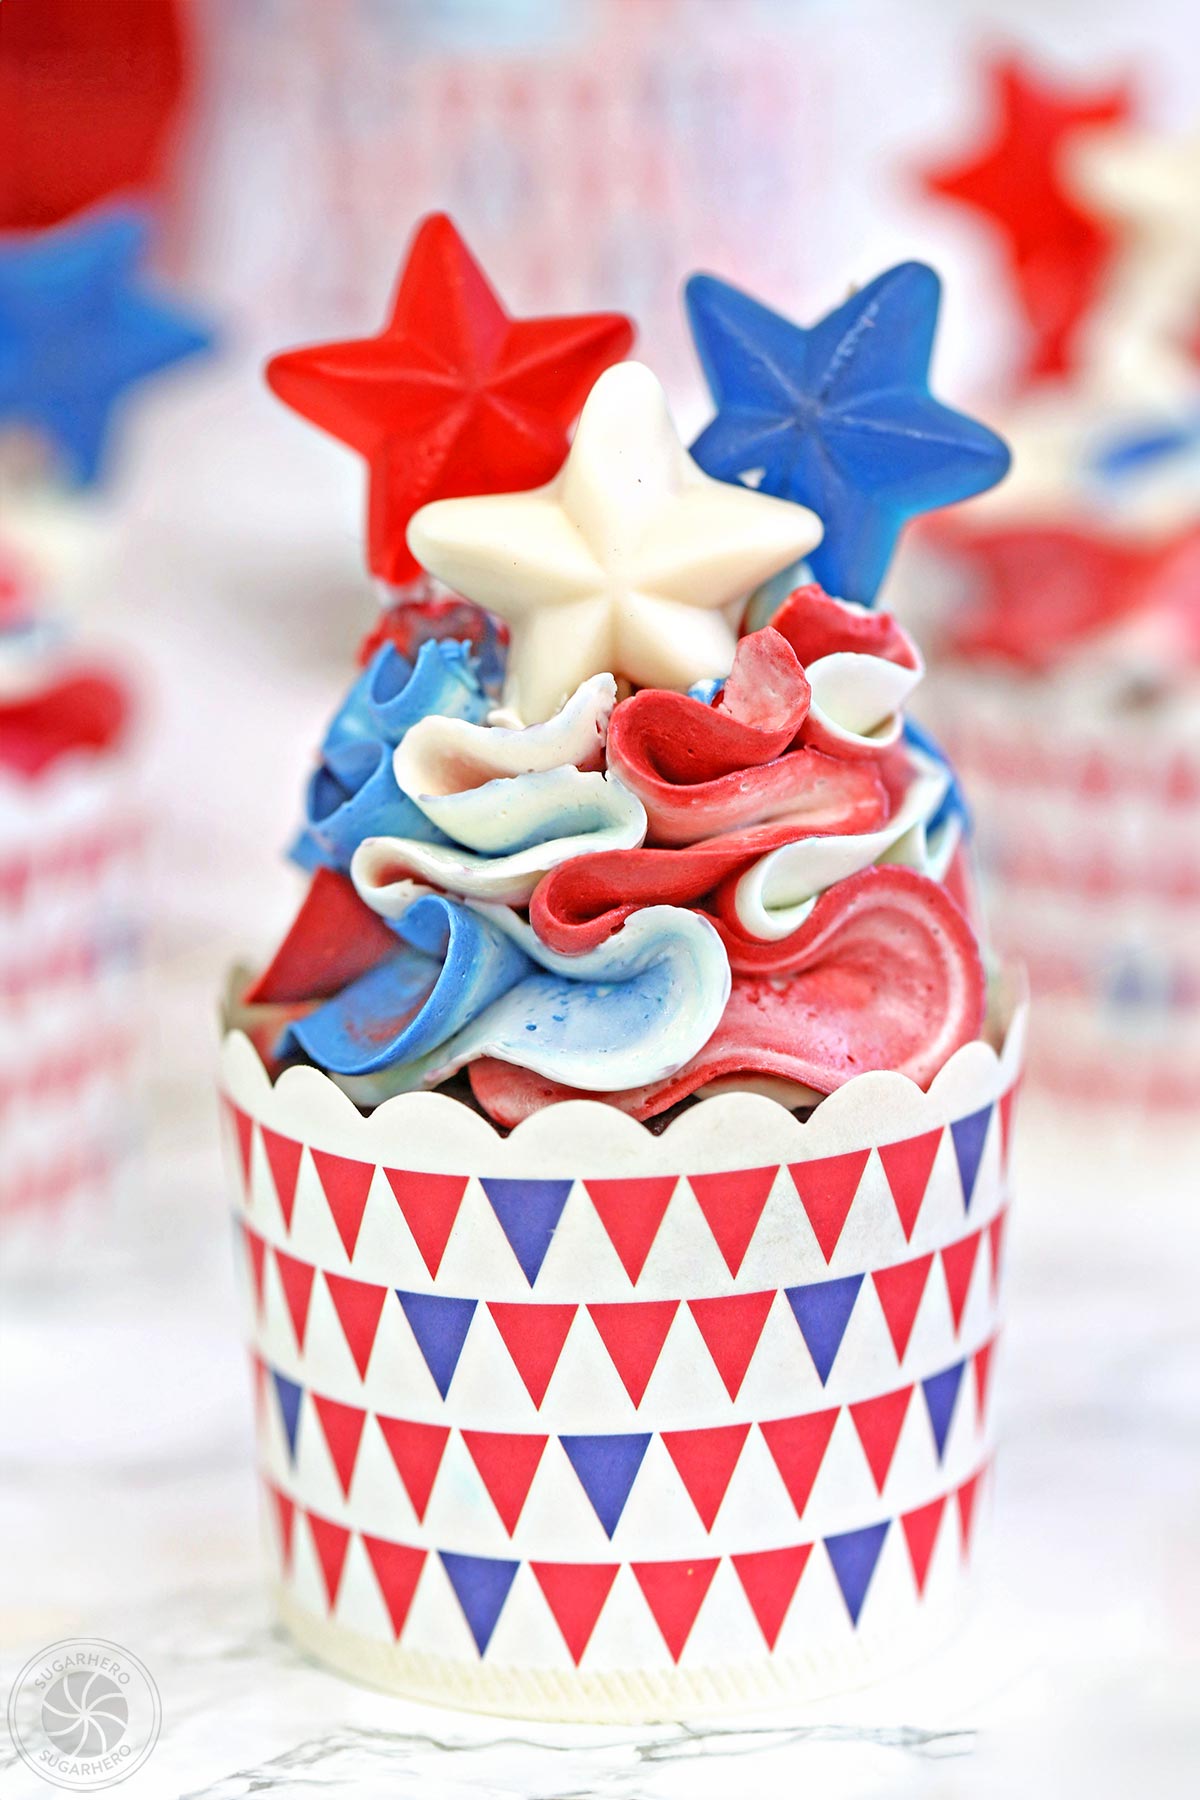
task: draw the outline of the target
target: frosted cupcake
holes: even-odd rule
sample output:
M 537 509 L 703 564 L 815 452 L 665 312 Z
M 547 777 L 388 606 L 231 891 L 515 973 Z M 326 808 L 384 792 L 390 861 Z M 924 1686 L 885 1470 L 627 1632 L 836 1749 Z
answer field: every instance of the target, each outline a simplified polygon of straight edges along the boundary
M 628 362 L 594 381 L 562 468 L 533 490 L 433 497 L 403 520 L 411 586 L 393 593 L 363 669 L 326 729 L 293 854 L 311 879 L 295 923 L 263 971 L 231 986 L 223 1074 L 254 1317 L 260 1436 L 282 1615 L 299 1640 L 345 1672 L 403 1693 L 518 1715 L 646 1719 L 767 1705 L 908 1659 L 961 1615 L 977 1497 L 990 1454 L 989 1377 L 998 1316 L 1009 1122 L 1020 1044 L 986 975 L 971 907 L 964 812 L 945 759 L 905 717 L 921 658 L 892 618 L 834 598 L 795 571 L 830 541 L 809 505 L 709 475 L 679 441 L 657 379 Z M 567 321 L 510 322 L 441 220 L 442 283 L 426 261 L 418 309 L 410 269 L 382 339 L 296 354 L 339 380 L 353 361 L 402 386 L 438 352 L 459 477 L 475 432 L 485 474 L 498 421 L 546 400 L 531 376 L 514 373 L 504 407 L 465 414 L 447 370 L 446 318 L 472 396 L 488 395 L 507 332 Z M 841 310 L 800 337 L 844 382 L 807 428 L 836 442 L 841 400 L 897 349 L 914 408 L 946 429 L 917 479 L 890 491 L 867 560 L 934 489 L 1003 469 L 998 441 L 931 400 L 913 356 L 912 315 L 937 307 L 936 278 L 904 269 L 855 297 L 882 326 L 867 346 Z M 431 464 L 374 438 L 372 520 Z M 734 313 L 757 304 L 711 282 L 695 294 Z M 363 448 L 368 433 L 330 402 L 326 422 Z M 718 399 L 727 445 L 741 400 Z

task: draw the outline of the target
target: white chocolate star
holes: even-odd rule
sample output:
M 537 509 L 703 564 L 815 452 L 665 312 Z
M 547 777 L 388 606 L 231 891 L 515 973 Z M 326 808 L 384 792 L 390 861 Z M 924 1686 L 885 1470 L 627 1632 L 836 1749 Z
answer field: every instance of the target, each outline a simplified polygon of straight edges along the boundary
M 814 513 L 801 506 L 713 479 L 701 472 L 678 438 L 661 385 L 645 366 L 625 362 L 601 374 L 585 405 L 568 458 L 554 482 L 531 492 L 438 501 L 421 508 L 409 523 L 408 544 L 423 566 L 458 592 L 506 618 L 513 630 L 504 699 L 528 724 L 545 720 L 587 678 L 605 671 L 639 684 L 684 689 L 697 680 L 726 675 L 732 663 L 739 606 L 754 586 L 817 546 L 822 528 Z

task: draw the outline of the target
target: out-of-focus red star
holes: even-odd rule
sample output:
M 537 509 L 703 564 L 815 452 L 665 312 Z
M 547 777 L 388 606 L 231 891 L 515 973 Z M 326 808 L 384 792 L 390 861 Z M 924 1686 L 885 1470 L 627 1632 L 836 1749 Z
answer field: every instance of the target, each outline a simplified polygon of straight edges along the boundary
M 510 318 L 449 218 L 437 213 L 423 220 L 414 237 L 387 324 L 378 336 L 299 349 L 278 355 L 269 362 L 266 376 L 275 393 L 295 410 L 359 452 L 369 464 L 368 559 L 373 574 L 396 586 L 418 573 L 418 564 L 406 545 L 406 529 L 413 512 L 430 500 L 532 488 L 552 480 L 567 454 L 567 431 L 600 372 L 627 353 L 634 337 L 631 323 L 618 313 L 517 320 Z
M 1075 131 L 1122 122 L 1131 112 L 1132 96 L 1126 82 L 1087 94 L 1064 93 L 1042 83 L 1016 61 L 1004 58 L 988 69 L 998 124 L 989 147 L 967 161 L 924 173 L 924 185 L 933 193 L 957 201 L 986 216 L 1002 234 L 1020 306 L 1031 333 L 1027 372 L 1029 379 L 1065 373 L 1071 366 L 1074 333 L 1095 299 L 1112 247 L 1111 233 L 1077 204 L 1061 179 L 1059 146 Z

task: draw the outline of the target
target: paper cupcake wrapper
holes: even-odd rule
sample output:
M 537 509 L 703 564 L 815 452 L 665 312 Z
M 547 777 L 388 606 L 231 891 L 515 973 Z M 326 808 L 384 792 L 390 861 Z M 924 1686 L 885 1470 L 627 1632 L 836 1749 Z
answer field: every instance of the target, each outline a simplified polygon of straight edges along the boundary
M 1108 717 L 1100 703 L 1069 705 L 1060 691 L 1051 706 L 1038 684 L 943 670 L 933 688 L 927 717 L 955 762 L 974 809 L 989 928 L 1000 955 L 1025 963 L 1035 997 L 1028 1069 L 1034 1083 L 1085 1101 L 1178 1109 L 1195 1105 L 1200 1092 L 1200 731 L 1171 716 Z
M 524 1716 L 618 1720 L 759 1707 L 852 1681 L 942 1635 L 961 1610 L 979 1486 L 992 1450 L 991 1377 L 999 1325 L 1011 1113 L 1023 1033 L 1017 1021 L 1000 1056 L 981 1042 L 959 1051 L 925 1094 L 900 1075 L 865 1074 L 824 1102 L 807 1125 L 764 1097 L 725 1094 L 691 1108 L 659 1134 L 596 1102 L 552 1106 L 507 1135 L 445 1095 L 403 1095 L 364 1118 L 319 1071 L 294 1068 L 272 1087 L 249 1041 L 234 1032 L 223 1046 L 222 1092 L 251 1318 L 260 1452 L 281 1612 L 298 1639 L 332 1665 L 374 1685 L 443 1702 Z
M 111 1193 L 136 1132 L 140 938 L 144 901 L 144 828 L 129 757 L 95 763 L 74 760 L 35 783 L 0 778 L 0 1271 L 24 1270 L 48 1226 L 58 1235 L 70 1231 Z

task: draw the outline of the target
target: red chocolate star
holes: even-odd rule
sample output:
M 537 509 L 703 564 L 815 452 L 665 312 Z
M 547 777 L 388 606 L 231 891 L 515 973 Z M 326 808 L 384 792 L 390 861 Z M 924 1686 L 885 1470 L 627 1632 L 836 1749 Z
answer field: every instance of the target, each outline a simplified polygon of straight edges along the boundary
M 989 69 L 999 123 L 992 143 L 975 158 L 926 173 L 923 183 L 932 193 L 958 201 L 985 215 L 1002 233 L 1020 305 L 1032 334 L 1027 373 L 1032 378 L 1061 374 L 1071 367 L 1074 333 L 1093 303 L 1112 248 L 1111 233 L 1077 204 L 1060 178 L 1060 152 L 1064 140 L 1077 130 L 1117 123 L 1129 117 L 1132 101 L 1126 83 L 1088 94 L 1066 94 L 1040 82 L 1016 61 L 1002 60 Z
M 266 376 L 275 393 L 295 410 L 359 452 L 369 462 L 368 561 L 374 574 L 396 586 L 420 570 L 406 543 L 407 524 L 417 508 L 434 499 L 533 488 L 555 476 L 567 452 L 567 431 L 599 373 L 626 354 L 634 338 L 631 323 L 618 313 L 511 320 L 449 218 L 437 213 L 423 220 L 414 238 L 386 327 L 378 336 L 293 350 L 271 359 Z

